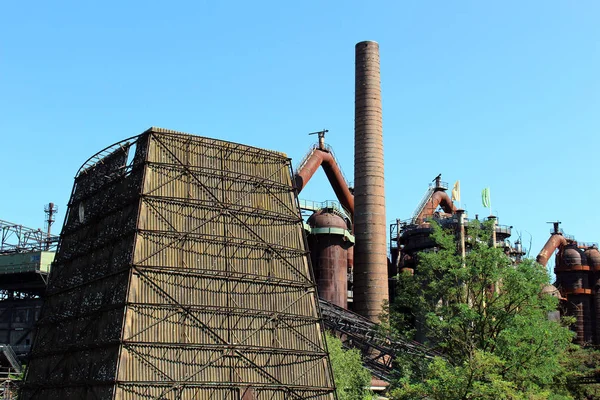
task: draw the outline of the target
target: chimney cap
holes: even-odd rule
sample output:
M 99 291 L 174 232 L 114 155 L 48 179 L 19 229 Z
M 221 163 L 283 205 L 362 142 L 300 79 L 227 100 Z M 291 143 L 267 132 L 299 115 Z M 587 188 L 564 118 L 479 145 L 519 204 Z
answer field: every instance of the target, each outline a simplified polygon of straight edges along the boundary
M 378 42 L 370 40 L 365 40 L 367 41 L 362 41 L 357 43 L 356 46 L 363 45 L 370 45 L 368 44 L 374 45 L 372 44 L 379 46 Z

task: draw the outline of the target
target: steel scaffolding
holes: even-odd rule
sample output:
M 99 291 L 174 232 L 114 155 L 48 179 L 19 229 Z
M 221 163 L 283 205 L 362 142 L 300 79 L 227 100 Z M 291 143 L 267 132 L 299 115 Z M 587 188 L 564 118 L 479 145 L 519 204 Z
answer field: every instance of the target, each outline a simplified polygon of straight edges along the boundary
M 312 278 L 289 159 L 281 153 L 154 128 L 141 135 L 116 144 L 91 157 L 78 172 L 38 328 L 22 395 L 24 399 L 70 398 L 127 399 L 334 399 L 333 380 L 323 337 L 315 286 Z
M 24 226 L 6 221 L 0 220 L 0 254 L 9 254 L 23 252 L 28 252 L 46 250 L 53 251 L 56 247 L 58 240 L 58 236 L 50 235 L 40 229 L 35 229 L 24 227 Z

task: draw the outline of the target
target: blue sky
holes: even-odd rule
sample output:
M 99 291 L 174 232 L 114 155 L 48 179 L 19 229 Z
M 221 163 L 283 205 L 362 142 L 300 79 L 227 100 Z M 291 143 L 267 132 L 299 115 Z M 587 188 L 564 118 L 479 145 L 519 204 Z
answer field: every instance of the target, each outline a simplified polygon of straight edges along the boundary
M 538 253 L 550 234 L 546 221 L 561 220 L 565 231 L 582 241 L 600 241 L 600 213 L 593 208 L 600 191 L 597 183 L 600 116 L 600 44 L 599 3 L 594 1 L 506 1 L 502 2 L 458 1 L 321 2 L 96 1 L 5 1 L 0 8 L 0 164 L 3 171 L 0 218 L 33 227 L 43 226 L 43 203 L 57 202 L 61 224 L 76 170 L 90 155 L 110 144 L 156 126 L 283 151 L 298 162 L 316 138 L 305 134 L 325 128 L 347 177 L 353 175 L 354 44 L 365 39 L 379 41 L 381 53 L 387 208 L 387 220 L 409 218 L 431 179 L 441 172 L 445 181 L 462 180 L 462 202 L 471 216 L 487 214 L 480 201 L 481 188 L 490 186 L 494 211 L 501 222 L 521 231 L 526 247 L 533 236 L 532 256 Z M 325 200 L 335 197 L 320 171 L 302 194 L 306 199 Z

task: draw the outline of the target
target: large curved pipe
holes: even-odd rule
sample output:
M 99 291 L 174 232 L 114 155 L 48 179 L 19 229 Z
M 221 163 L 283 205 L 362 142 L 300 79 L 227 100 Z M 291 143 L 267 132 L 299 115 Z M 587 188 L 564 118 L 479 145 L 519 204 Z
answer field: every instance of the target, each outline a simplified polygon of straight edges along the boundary
M 310 156 L 299 171 L 294 175 L 295 183 L 299 194 L 320 166 L 322 166 L 325 173 L 339 201 L 350 213 L 354 218 L 354 197 L 350 191 L 341 171 L 335 159 L 331 153 L 325 150 L 315 148 Z
M 536 261 L 545 267 L 550 257 L 554 252 L 559 247 L 567 245 L 567 241 L 565 237 L 559 234 L 553 234 L 548 240 L 545 245 L 536 258 Z
M 449 214 L 453 214 L 456 212 L 456 208 L 447 193 L 443 190 L 439 190 L 432 195 L 430 199 L 426 204 L 421 212 L 417 218 L 418 221 L 422 221 L 426 218 L 433 216 L 438 206 L 442 207 L 443 211 Z

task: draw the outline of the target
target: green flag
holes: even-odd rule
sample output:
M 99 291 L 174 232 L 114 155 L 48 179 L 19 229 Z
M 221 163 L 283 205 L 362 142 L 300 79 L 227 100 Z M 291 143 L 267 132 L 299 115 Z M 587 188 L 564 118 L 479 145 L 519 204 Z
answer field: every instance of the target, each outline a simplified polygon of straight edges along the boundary
M 482 202 L 483 206 L 487 208 L 491 207 L 490 190 L 489 188 L 484 188 L 482 191 Z

